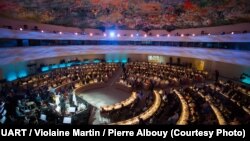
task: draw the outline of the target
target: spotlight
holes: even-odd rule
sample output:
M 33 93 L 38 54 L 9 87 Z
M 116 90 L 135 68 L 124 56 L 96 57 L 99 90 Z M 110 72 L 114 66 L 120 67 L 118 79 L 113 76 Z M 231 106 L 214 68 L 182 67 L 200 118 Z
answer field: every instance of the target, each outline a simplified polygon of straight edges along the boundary
M 139 36 L 138 32 L 136 35 L 137 36 Z
M 133 33 L 132 35 L 131 33 L 130 37 L 134 37 Z
M 160 37 L 160 35 L 158 34 L 155 36 Z
M 181 37 L 184 37 L 184 34 L 181 34 Z
M 93 33 L 88 34 L 91 36 L 93 36 Z
M 107 36 L 105 32 L 103 35 L 105 38 Z
M 235 32 L 230 33 L 233 35 L 234 33 Z
M 167 37 L 170 37 L 170 34 L 168 34 Z
M 192 34 L 192 36 L 195 36 L 195 34 Z
M 115 37 L 115 33 L 114 32 L 110 32 L 110 37 Z
M 117 37 L 120 37 L 120 34 L 117 34 Z
M 62 34 L 62 32 L 59 32 L 59 34 Z
M 145 34 L 144 37 L 147 37 L 147 34 Z
M 42 33 L 45 33 L 43 32 L 45 31 L 41 30 Z
M 79 33 L 75 33 L 76 37 L 78 34 Z
M 208 36 L 212 35 L 210 34 L 209 32 Z
M 23 31 L 23 29 L 21 28 L 18 30 Z

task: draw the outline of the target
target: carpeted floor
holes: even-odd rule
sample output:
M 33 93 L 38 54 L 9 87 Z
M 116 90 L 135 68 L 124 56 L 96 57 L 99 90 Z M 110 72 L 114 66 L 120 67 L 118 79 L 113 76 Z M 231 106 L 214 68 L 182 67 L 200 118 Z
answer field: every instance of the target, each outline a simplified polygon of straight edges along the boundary
M 95 89 L 83 92 L 79 95 L 81 97 L 89 103 L 94 106 L 98 108 L 102 107 L 101 106 L 114 104 L 126 99 L 132 94 L 123 91 L 116 88 L 115 89 L 114 83 L 118 81 L 120 76 L 122 72 L 121 67 L 108 82 L 106 87 L 98 89 Z
M 126 92 L 116 88 L 114 85 L 119 79 L 121 72 L 121 68 L 109 81 L 107 84 L 107 86 L 103 88 L 95 89 L 83 92 L 80 94 L 78 95 L 82 98 L 88 102 L 88 103 L 97 108 L 93 112 L 92 110 L 91 116 L 88 123 L 96 125 L 97 124 L 106 124 L 110 122 L 111 121 L 107 118 L 101 116 L 99 108 L 102 106 L 109 105 L 111 105 L 120 102 L 130 97 L 131 93 Z
M 109 105 L 117 103 L 128 98 L 131 94 L 115 88 L 111 86 L 108 86 L 108 87 L 97 89 L 92 90 L 83 92 L 79 95 L 81 97 L 89 103 L 94 106 L 98 108 L 100 108 L 100 106 Z

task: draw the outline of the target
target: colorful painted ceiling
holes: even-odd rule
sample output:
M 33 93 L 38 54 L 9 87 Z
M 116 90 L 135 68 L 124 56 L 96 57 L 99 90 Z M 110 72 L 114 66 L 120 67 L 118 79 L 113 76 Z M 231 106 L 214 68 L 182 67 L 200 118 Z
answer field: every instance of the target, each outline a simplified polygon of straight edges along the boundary
M 0 16 L 17 19 L 30 20 L 43 23 L 68 26 L 74 26 L 82 28 L 87 28 L 87 27 L 104 29 L 105 28 L 134 29 L 140 29 L 144 30 L 155 29 L 161 29 L 172 30 L 176 28 L 187 28 L 196 27 L 213 26 L 236 23 L 246 22 L 250 22 L 250 0 L 0 0 Z

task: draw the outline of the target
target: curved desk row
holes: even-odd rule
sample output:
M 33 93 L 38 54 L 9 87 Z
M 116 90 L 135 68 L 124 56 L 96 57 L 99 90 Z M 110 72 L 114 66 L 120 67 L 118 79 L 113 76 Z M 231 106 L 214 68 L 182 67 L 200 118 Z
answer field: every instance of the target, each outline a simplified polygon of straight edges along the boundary
M 189 114 L 189 110 L 188 105 L 186 101 L 183 96 L 178 92 L 180 91 L 174 90 L 175 94 L 177 95 L 180 100 L 182 106 L 182 110 L 179 120 L 177 121 L 177 125 L 186 125 L 188 124 Z
M 155 91 L 154 92 L 154 96 L 155 98 L 152 106 L 146 111 L 137 116 L 131 118 L 126 120 L 114 123 L 111 124 L 114 125 L 134 125 L 139 123 L 140 119 L 144 120 L 144 121 L 148 119 L 154 115 L 157 111 L 159 108 L 161 104 L 161 97 L 159 93 Z
M 198 92 L 198 96 L 199 95 L 207 101 L 214 112 L 219 123 L 219 125 L 226 125 L 227 124 L 226 121 L 223 116 L 219 109 L 215 106 L 211 100 L 211 97 L 204 96 L 202 93 Z
M 216 89 L 214 88 L 217 88 L 212 84 L 209 85 L 210 89 L 214 90 L 215 89 L 216 91 L 217 92 L 224 96 L 225 97 L 229 100 L 236 104 L 236 105 L 240 107 L 249 115 L 250 115 L 250 109 L 249 109 L 244 106 L 243 106 L 237 101 L 229 97 L 225 94 L 224 94 Z
M 133 92 L 129 98 L 125 100 L 118 103 L 112 105 L 102 106 L 101 109 L 102 112 L 109 112 L 114 110 L 118 110 L 124 107 L 126 107 L 133 104 L 133 102 L 134 104 L 137 98 L 137 96 L 136 92 Z
M 81 92 L 93 89 L 102 88 L 106 86 L 106 83 L 102 82 L 96 82 L 92 81 L 91 83 L 85 85 L 81 85 L 77 87 L 77 88 L 73 90 L 73 93 L 77 94 L 76 95 Z

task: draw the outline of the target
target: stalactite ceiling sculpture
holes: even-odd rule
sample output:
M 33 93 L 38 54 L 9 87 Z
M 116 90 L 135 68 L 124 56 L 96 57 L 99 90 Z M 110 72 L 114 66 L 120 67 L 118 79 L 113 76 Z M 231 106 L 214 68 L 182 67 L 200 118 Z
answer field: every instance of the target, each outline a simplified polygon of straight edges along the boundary
M 83 28 L 108 28 L 131 29 L 140 29 L 144 30 L 151 29 L 161 29 L 172 30 L 176 28 L 189 28 L 196 27 L 213 26 L 245 22 L 250 22 L 250 0 L 0 0 L 0 16 L 10 18 L 35 21 L 42 23 L 69 26 L 73 26 Z

